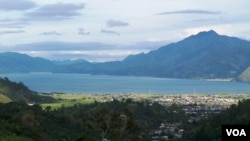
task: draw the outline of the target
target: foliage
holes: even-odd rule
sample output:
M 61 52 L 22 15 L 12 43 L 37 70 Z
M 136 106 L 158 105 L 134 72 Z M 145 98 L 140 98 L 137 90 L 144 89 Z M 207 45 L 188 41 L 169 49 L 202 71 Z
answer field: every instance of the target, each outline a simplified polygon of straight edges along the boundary
M 237 105 L 233 105 L 228 109 L 217 115 L 214 115 L 208 118 L 195 123 L 189 124 L 185 130 L 187 131 L 184 135 L 182 140 L 187 140 L 198 141 L 202 140 L 203 141 L 214 141 L 221 140 L 221 125 L 226 124 L 250 124 L 250 99 L 246 100 L 239 101 Z
M 55 101 L 55 99 L 51 98 L 52 97 L 38 95 L 38 93 L 30 90 L 30 89 L 21 82 L 14 82 L 10 81 L 7 77 L 3 78 L 0 78 L 0 94 L 4 95 L 10 101 L 25 101 L 31 103 L 51 102 L 53 102 Z
M 136 102 L 129 99 L 124 101 L 119 101 L 115 100 L 111 102 L 107 102 L 103 103 L 95 102 L 91 104 L 76 104 L 70 107 L 61 106 L 61 108 L 53 109 L 49 106 L 43 109 L 40 105 L 29 106 L 24 102 L 12 102 L 4 104 L 0 104 L 0 136 L 2 139 L 9 138 L 9 140 L 14 140 L 15 138 L 26 139 L 32 141 L 52 141 L 56 140 L 61 141 L 75 141 L 90 140 L 94 141 L 104 139 L 123 141 L 129 140 L 134 141 L 146 140 L 146 135 L 142 136 L 141 133 L 146 132 L 153 126 L 158 126 L 163 119 L 167 121 L 175 121 L 186 116 L 176 114 L 170 116 L 175 108 L 178 112 L 179 108 L 174 105 L 167 109 L 163 106 L 155 103 L 143 102 Z
M 104 103 L 96 102 L 89 104 L 75 104 L 70 107 L 61 106 L 61 108 L 53 109 L 49 106 L 43 109 L 40 105 L 29 106 L 24 102 L 11 102 L 4 104 L 0 104 L 0 140 L 7 140 L 12 141 L 16 140 L 39 141 L 80 141 L 84 140 L 95 141 L 104 139 L 108 139 L 112 141 L 125 141 L 129 140 L 134 141 L 146 141 L 151 139 L 147 133 L 152 129 L 156 128 L 162 123 L 179 123 L 181 122 L 185 132 L 181 140 L 189 140 L 196 141 L 200 140 L 207 141 L 216 141 L 221 139 L 221 124 L 250 124 L 250 100 L 241 100 L 237 105 L 233 105 L 228 109 L 218 114 L 212 114 L 207 119 L 203 119 L 192 123 L 188 123 L 188 118 L 185 114 L 181 105 L 174 105 L 164 106 L 157 103 L 151 103 L 147 100 L 139 102 L 131 99 L 120 101 L 114 99 L 113 101 Z
M 12 101 L 6 96 L 2 94 L 0 94 L 0 103 L 7 103 Z

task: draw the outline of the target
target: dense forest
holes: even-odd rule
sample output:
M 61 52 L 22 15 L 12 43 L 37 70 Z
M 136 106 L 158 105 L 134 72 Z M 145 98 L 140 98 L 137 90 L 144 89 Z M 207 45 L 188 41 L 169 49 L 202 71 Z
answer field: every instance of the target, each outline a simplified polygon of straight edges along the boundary
M 246 125 L 250 125 L 250 101 L 249 99 L 247 100 L 239 101 L 237 105 L 234 104 L 230 106 L 230 108 L 216 115 L 211 115 L 209 118 L 201 120 L 202 121 L 191 123 L 193 124 L 188 124 L 187 132 L 183 135 L 182 140 L 203 141 L 221 141 L 221 125 L 225 124 L 232 125 L 242 125 L 240 124 Z
M 47 96 L 42 95 L 38 95 L 38 93 L 34 91 L 31 90 L 21 82 L 14 82 L 10 81 L 7 77 L 3 78 L 0 78 L 0 96 L 5 99 L 0 100 L 0 102 L 4 102 L 3 103 L 10 101 L 24 101 L 28 103 L 36 103 L 51 102 L 55 102 L 55 99 L 52 98 Z
M 182 138 L 178 139 L 171 138 L 172 140 L 213 141 L 217 141 L 221 140 L 221 124 L 250 124 L 250 100 L 245 100 L 238 103 L 238 105 L 233 105 L 227 110 L 219 114 L 214 115 L 210 115 L 210 117 L 196 122 L 187 122 L 187 117 L 183 112 L 181 106 L 173 105 L 167 108 L 159 104 L 155 103 L 151 104 L 146 102 L 135 102 L 130 100 L 122 101 L 115 101 L 112 102 L 102 103 L 97 102 L 89 105 L 76 104 L 72 107 L 60 107 L 62 108 L 52 110 L 50 106 L 43 109 L 38 105 L 29 106 L 24 102 L 12 102 L 4 104 L 0 104 L 0 140 L 3 141 L 82 141 L 96 141 L 106 139 L 117 141 L 121 141 L 132 140 L 137 141 L 142 140 L 144 141 L 151 140 L 151 136 L 147 133 L 162 122 L 174 123 L 182 121 L 182 125 L 181 126 L 185 131 Z M 172 136 L 167 134 L 170 138 Z
M 183 109 L 186 105 L 180 105 L 176 104 L 168 105 L 162 105 L 157 102 L 150 102 L 146 100 L 142 101 L 135 101 L 131 99 L 117 100 L 115 99 L 109 102 L 96 102 L 88 104 L 74 104 L 73 106 L 67 107 L 63 105 L 58 108 L 53 108 L 49 106 L 43 108 L 40 104 L 44 102 L 52 102 L 56 100 L 48 96 L 43 96 L 39 95 L 35 92 L 29 90 L 24 84 L 20 83 L 12 82 L 6 78 L 2 78 L 0 85 L 1 95 L 9 101 L 0 102 L 0 141 L 100 141 L 106 139 L 112 141 L 151 141 L 152 137 L 156 137 L 152 131 L 157 131 L 160 125 L 165 124 L 178 124 L 178 128 L 173 129 L 175 133 L 181 129 L 184 131 L 181 138 L 176 138 L 171 132 L 162 132 L 158 134 L 164 137 L 168 137 L 168 140 L 185 141 L 189 140 L 192 141 L 217 141 L 221 140 L 221 124 L 250 124 L 250 100 L 242 100 L 238 102 L 238 104 L 231 105 L 228 109 L 218 113 L 212 113 L 202 119 L 189 122 L 190 117 L 195 115 L 187 115 Z M 157 140 L 164 140 L 162 137 Z M 33 101 L 33 105 L 29 103 Z
M 173 109 L 182 111 L 179 106 L 174 105 L 168 108 L 156 103 L 151 104 L 147 102 L 133 102 L 132 100 L 120 101 L 114 100 L 113 102 L 101 103 L 96 102 L 88 105 L 76 104 L 72 107 L 66 107 L 62 106 L 61 108 L 52 110 L 51 107 L 47 107 L 43 110 L 39 105 L 28 106 L 25 102 L 12 102 L 5 104 L 0 104 L 0 140 L 12 140 L 56 141 L 69 141 L 98 140 L 108 139 L 116 141 L 131 140 L 137 141 L 140 140 L 148 140 L 151 138 L 145 133 L 156 125 L 160 125 L 163 120 L 170 122 L 175 122 L 181 120 L 185 120 L 185 116 L 182 112 L 173 114 Z

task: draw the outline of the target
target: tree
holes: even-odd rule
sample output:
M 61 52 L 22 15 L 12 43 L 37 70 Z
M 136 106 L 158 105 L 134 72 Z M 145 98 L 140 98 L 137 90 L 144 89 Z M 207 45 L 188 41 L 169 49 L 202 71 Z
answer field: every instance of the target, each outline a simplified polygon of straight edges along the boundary
M 99 133 L 102 141 L 104 141 L 105 138 L 106 140 L 106 136 L 110 128 L 111 118 L 109 114 L 109 111 L 106 109 L 100 109 L 102 110 L 95 112 L 97 113 L 92 114 L 88 113 L 84 115 L 83 122 L 84 125 L 90 130 L 95 131 Z
M 112 111 L 105 108 L 102 108 L 102 109 L 94 113 L 89 112 L 84 114 L 83 120 L 83 124 L 90 132 L 95 133 L 97 133 L 101 136 L 99 137 L 102 141 L 106 139 L 110 139 L 120 141 L 130 140 L 134 139 L 138 137 L 139 127 L 136 123 L 133 118 L 132 112 L 127 109 L 126 108 L 124 112 Z

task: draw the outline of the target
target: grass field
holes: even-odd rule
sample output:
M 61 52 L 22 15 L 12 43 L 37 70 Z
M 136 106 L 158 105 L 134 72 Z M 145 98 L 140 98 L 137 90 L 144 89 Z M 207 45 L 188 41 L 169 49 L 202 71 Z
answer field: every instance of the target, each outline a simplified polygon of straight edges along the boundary
M 186 101 L 189 103 L 195 103 L 206 104 L 211 106 L 216 105 L 222 105 L 220 104 L 226 105 L 237 104 L 238 100 L 241 100 L 250 98 L 250 94 L 238 94 L 234 95 L 230 94 L 212 94 L 214 95 L 206 94 L 198 94 L 192 95 L 188 94 L 180 95 L 167 95 L 145 94 L 124 94 L 126 95 L 120 94 L 122 95 L 116 94 L 105 94 L 101 95 L 99 94 L 95 95 L 85 94 L 51 94 L 51 96 L 58 100 L 54 103 L 49 103 L 41 104 L 44 110 L 47 106 L 49 106 L 53 109 L 55 109 L 59 108 L 63 106 L 66 107 L 73 106 L 76 104 L 88 104 L 96 102 L 94 101 L 101 102 L 105 102 L 114 100 L 114 99 L 122 101 L 123 100 L 129 99 L 129 98 L 137 101 L 141 101 L 148 100 L 152 102 L 153 101 L 157 101 L 161 103 L 170 104 L 174 102 L 181 103 L 181 101 Z M 167 100 L 168 98 L 168 103 L 163 100 Z
M 53 109 L 56 109 L 62 107 L 62 106 L 67 107 L 74 106 L 76 104 L 88 104 L 93 103 L 98 100 L 98 96 L 93 95 L 81 94 L 51 94 L 50 96 L 58 100 L 56 101 L 58 102 L 52 103 L 47 103 L 41 104 L 41 105 L 43 109 L 49 106 Z
M 0 93 L 0 103 L 6 103 L 11 102 L 11 99 L 10 99 L 4 95 Z
M 96 102 L 94 101 L 103 102 L 111 101 L 114 99 L 125 99 L 129 98 L 130 95 L 122 95 L 102 94 L 104 95 L 99 94 L 95 95 L 91 94 L 71 94 L 53 93 L 55 94 L 50 94 L 50 96 L 58 100 L 54 103 L 47 103 L 41 104 L 42 108 L 44 109 L 49 106 L 53 109 L 56 109 L 62 107 L 62 106 L 67 107 L 73 106 L 76 104 L 90 104 Z M 148 99 L 153 98 L 158 96 L 159 95 L 141 94 L 135 94 L 137 95 L 133 95 L 133 99 L 147 100 Z

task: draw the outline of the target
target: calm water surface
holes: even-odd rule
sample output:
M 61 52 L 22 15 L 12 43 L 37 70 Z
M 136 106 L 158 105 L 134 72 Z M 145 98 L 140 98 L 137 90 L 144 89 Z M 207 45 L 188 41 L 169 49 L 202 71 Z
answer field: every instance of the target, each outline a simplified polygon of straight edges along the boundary
M 12 81 L 18 82 L 22 82 L 31 89 L 35 91 L 42 92 L 62 92 L 66 93 L 87 94 L 115 94 L 132 93 L 165 94 L 191 94 L 195 93 L 200 94 L 226 93 L 250 93 L 250 83 L 228 82 L 209 81 L 197 80 L 174 79 L 164 78 L 143 77 L 123 76 L 94 75 L 82 74 L 64 74 L 42 73 L 30 73 L 28 74 L 0 74 L 0 77 L 8 77 Z

